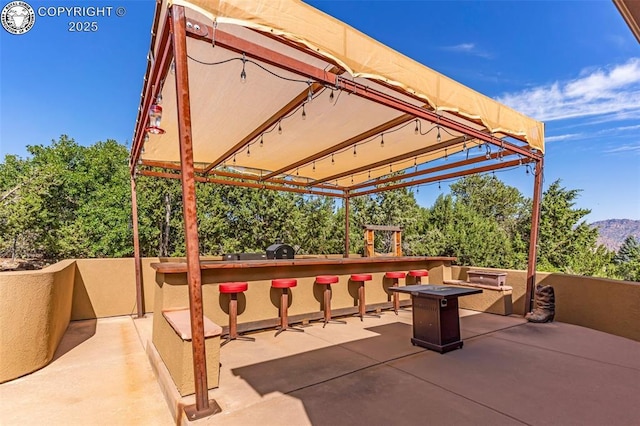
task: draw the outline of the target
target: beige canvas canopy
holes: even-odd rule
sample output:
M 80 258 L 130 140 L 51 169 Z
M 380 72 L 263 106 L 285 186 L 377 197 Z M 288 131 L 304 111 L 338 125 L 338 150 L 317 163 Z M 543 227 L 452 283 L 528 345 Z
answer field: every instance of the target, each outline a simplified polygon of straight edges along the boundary
M 535 263 L 543 168 L 544 136 L 543 125 L 402 55 L 337 20 L 297 0 L 158 1 L 152 32 L 151 48 L 131 151 L 130 162 L 138 315 L 144 315 L 136 197 L 136 176 L 142 175 L 181 179 L 182 187 L 196 403 L 184 409 L 192 420 L 215 412 L 215 405 L 208 402 L 195 181 L 340 197 L 344 199 L 346 236 L 348 236 L 350 197 L 526 164 L 533 163 L 534 191 L 525 306 L 531 307 L 535 277 Z M 345 242 L 345 257 L 349 252 L 348 237 Z
M 527 161 L 529 152 L 544 152 L 543 124 L 468 88 L 389 48 L 341 22 L 299 1 L 191 1 L 175 0 L 173 4 L 185 6 L 187 18 L 193 21 L 187 29 L 191 37 L 187 38 L 193 154 L 196 170 L 210 177 L 235 177 L 252 182 L 300 187 L 340 197 L 347 190 L 354 194 L 370 190 L 379 183 L 377 179 L 403 170 L 417 172 L 426 163 L 464 151 L 457 159 L 492 156 L 493 161 L 518 151 L 520 164 Z M 147 166 L 167 166 L 179 162 L 178 129 L 175 73 L 169 72 L 154 85 L 149 79 L 143 97 L 149 96 L 139 115 L 134 148 L 144 148 L 141 158 Z M 161 134 L 146 133 L 148 108 L 159 94 L 162 100 Z M 163 59 L 162 38 L 155 37 L 149 64 Z M 226 40 L 241 40 L 248 47 L 225 45 Z M 163 18 L 170 3 L 163 2 L 157 11 Z M 404 179 L 406 183 L 419 182 L 424 173 Z M 157 19 L 154 34 L 161 32 L 164 21 Z M 319 81 L 308 74 L 319 71 L 326 78 Z M 305 63 L 309 69 L 293 69 L 296 62 Z M 284 64 L 277 59 L 278 54 L 292 63 Z M 392 99 L 395 104 L 381 103 L 380 98 Z M 485 144 L 481 150 L 466 151 L 480 144 Z M 523 150 L 509 150 L 516 145 Z

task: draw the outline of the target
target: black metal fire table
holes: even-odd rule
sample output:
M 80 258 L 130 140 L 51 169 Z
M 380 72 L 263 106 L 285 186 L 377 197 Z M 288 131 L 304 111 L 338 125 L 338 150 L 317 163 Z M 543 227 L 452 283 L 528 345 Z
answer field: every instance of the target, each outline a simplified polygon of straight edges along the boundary
M 482 293 L 481 289 L 434 285 L 411 285 L 400 287 L 391 287 L 389 290 L 411 294 L 412 300 L 413 324 L 413 333 L 412 344 L 443 353 L 462 347 L 463 343 L 460 337 L 460 331 L 458 305 L 458 297 L 474 294 Z

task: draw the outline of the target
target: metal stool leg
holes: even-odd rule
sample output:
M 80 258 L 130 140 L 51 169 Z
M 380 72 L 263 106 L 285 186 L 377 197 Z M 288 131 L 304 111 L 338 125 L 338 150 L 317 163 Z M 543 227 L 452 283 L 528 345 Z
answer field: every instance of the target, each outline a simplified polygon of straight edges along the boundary
M 329 322 L 346 324 L 346 321 L 332 319 L 331 314 L 331 294 L 332 290 L 331 289 L 330 284 L 326 284 L 324 292 L 324 320 L 323 329 Z
M 400 305 L 399 296 L 397 291 L 394 291 L 393 294 L 393 306 L 395 314 L 398 315 L 398 311 L 400 307 Z M 399 283 L 397 278 L 393 280 L 395 281 L 394 286 L 394 287 L 398 287 Z
M 237 293 L 230 293 L 229 310 L 229 332 L 225 340 L 221 343 L 221 347 L 233 340 L 255 341 L 255 338 L 246 336 L 242 336 L 238 334 L 237 329 Z
M 288 289 L 283 287 L 281 296 L 280 307 L 280 325 L 277 329 L 275 336 L 277 336 L 284 331 L 291 331 L 304 332 L 305 330 L 298 328 L 288 326 Z

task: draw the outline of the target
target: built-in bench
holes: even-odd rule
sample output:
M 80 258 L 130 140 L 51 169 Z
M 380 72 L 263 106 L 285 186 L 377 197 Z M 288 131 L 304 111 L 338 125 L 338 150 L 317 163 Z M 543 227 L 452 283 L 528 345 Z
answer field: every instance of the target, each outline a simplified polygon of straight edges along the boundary
M 194 375 L 190 313 L 188 308 L 162 310 L 162 319 L 153 338 L 153 343 L 167 368 L 181 396 L 189 395 L 195 393 Z M 219 360 L 221 327 L 204 316 L 204 327 L 208 389 L 219 387 Z
M 461 280 L 443 280 L 444 284 L 463 287 L 479 288 L 484 291 L 480 294 L 476 294 L 467 296 L 459 300 L 459 307 L 466 309 L 503 315 L 510 315 L 513 313 L 512 302 L 512 287 L 504 285 L 498 286 L 473 283 Z

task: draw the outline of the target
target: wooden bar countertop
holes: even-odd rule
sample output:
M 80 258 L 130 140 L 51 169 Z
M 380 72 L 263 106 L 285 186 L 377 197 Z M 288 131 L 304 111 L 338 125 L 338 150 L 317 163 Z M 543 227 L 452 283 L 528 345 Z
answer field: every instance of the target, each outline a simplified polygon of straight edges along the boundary
M 310 258 L 282 259 L 254 260 L 222 261 L 200 261 L 200 270 L 219 269 L 282 267 L 324 265 L 348 265 L 382 263 L 416 262 L 437 261 L 455 261 L 456 257 L 405 256 L 401 257 L 383 256 L 385 257 L 362 257 L 340 258 Z M 186 262 L 162 262 L 158 263 L 152 263 L 150 266 L 160 273 L 171 274 L 187 272 L 187 266 Z

